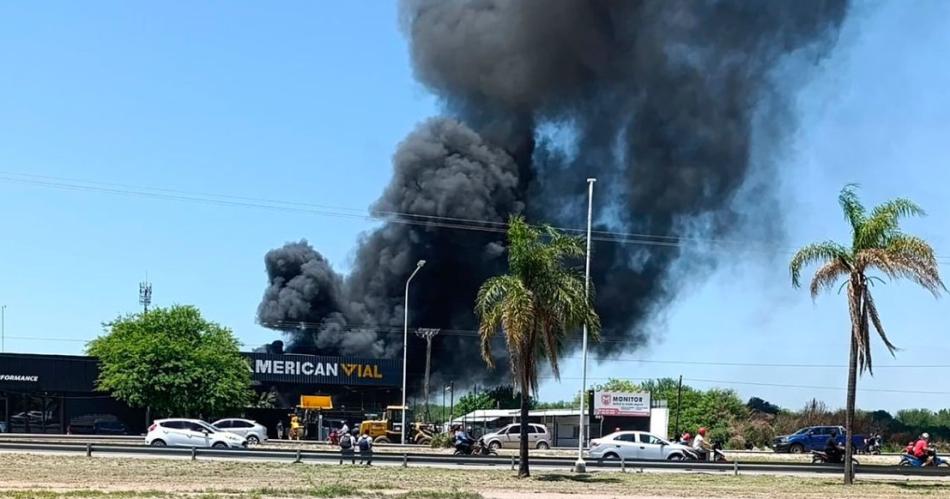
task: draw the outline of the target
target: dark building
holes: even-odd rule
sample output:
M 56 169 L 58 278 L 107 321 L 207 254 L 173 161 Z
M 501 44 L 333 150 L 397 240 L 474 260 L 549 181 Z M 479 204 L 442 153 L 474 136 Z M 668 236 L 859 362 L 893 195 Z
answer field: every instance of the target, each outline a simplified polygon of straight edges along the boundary
M 98 374 L 98 363 L 95 358 L 80 356 L 25 354 L 0 354 L 0 431 L 23 433 L 144 433 L 147 424 L 145 409 L 131 407 L 94 388 Z M 326 424 L 344 420 L 355 422 L 361 420 L 368 414 L 380 414 L 386 405 L 400 404 L 401 371 L 395 360 L 328 357 L 305 355 L 256 353 L 245 353 L 252 375 L 252 386 L 258 394 L 274 393 L 276 399 L 272 408 L 248 408 L 241 413 L 219 416 L 244 416 L 256 419 L 273 430 L 278 419 L 285 419 L 297 405 L 302 395 L 331 395 L 334 408 L 324 413 Z

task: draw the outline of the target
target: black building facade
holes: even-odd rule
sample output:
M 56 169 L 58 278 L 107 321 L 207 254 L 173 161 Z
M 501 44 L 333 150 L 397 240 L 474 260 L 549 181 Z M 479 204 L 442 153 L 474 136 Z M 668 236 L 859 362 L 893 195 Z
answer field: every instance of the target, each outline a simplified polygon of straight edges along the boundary
M 147 424 L 145 410 L 131 407 L 94 388 L 98 373 L 98 362 L 94 358 L 82 356 L 28 354 L 0 354 L 0 432 L 61 434 L 68 433 L 125 432 L 132 435 L 144 433 Z M 243 413 L 220 416 L 245 416 L 257 419 L 272 429 L 277 419 L 283 419 L 298 404 L 301 395 L 331 395 L 335 409 L 327 413 L 328 420 L 360 420 L 367 414 L 378 414 L 385 406 L 400 403 L 401 368 L 396 361 L 387 359 L 365 359 L 286 354 L 246 353 L 255 391 L 276 394 L 275 407 L 270 409 L 246 409 Z

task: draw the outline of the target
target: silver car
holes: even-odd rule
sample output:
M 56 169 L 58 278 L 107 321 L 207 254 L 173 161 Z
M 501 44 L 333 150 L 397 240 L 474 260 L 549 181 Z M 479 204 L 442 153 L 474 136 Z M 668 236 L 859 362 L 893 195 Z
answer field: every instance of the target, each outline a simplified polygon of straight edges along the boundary
M 251 420 L 236 418 L 220 419 L 212 424 L 215 428 L 242 436 L 246 438 L 248 445 L 255 445 L 268 440 L 267 432 L 267 428 L 260 424 Z
M 484 442 L 490 449 L 495 450 L 502 448 L 519 448 L 521 439 L 520 438 L 521 424 L 510 424 L 493 433 L 489 433 L 483 436 Z M 529 447 L 540 449 L 549 449 L 551 445 L 551 437 L 546 427 L 540 424 L 528 423 L 528 433 Z
M 662 460 L 681 461 L 689 458 L 692 454 L 691 449 L 684 445 L 669 442 L 648 432 L 638 431 L 620 431 L 590 441 L 589 457 L 593 459 L 602 460 L 620 459 L 629 460 Z

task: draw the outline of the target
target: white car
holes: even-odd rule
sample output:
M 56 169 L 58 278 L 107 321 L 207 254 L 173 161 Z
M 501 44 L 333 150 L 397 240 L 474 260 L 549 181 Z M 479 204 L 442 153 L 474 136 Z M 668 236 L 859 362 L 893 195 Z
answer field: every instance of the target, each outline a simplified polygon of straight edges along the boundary
M 235 418 L 221 419 L 213 423 L 214 427 L 220 430 L 236 434 L 246 438 L 248 445 L 254 445 L 268 440 L 266 427 L 254 421 L 245 419 Z
M 240 448 L 247 447 L 247 439 L 239 435 L 219 430 L 204 421 L 193 419 L 163 419 L 155 420 L 148 430 L 145 439 L 146 445 L 158 447 L 172 446 L 183 447 Z
M 503 447 L 510 448 L 518 448 L 520 444 L 520 424 L 510 424 L 494 432 L 486 434 L 482 437 L 485 443 L 490 449 L 495 450 Z M 551 438 L 546 427 L 540 424 L 528 423 L 528 440 L 529 447 L 540 449 L 549 449 L 551 445 Z
M 619 431 L 591 441 L 589 455 L 592 459 L 605 460 L 616 459 L 633 460 L 671 460 L 676 461 L 685 459 L 693 453 L 689 447 L 681 444 L 671 443 L 647 432 L 635 431 Z

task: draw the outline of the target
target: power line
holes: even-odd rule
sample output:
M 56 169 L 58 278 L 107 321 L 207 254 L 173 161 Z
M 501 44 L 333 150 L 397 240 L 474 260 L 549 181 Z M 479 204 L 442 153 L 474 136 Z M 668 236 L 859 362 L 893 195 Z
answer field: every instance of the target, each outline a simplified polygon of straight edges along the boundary
M 13 172 L 0 172 L 0 181 L 69 190 L 89 191 L 236 207 L 243 207 L 361 219 L 371 221 L 384 220 L 402 224 L 497 233 L 505 233 L 507 226 L 506 222 L 431 215 L 381 210 L 375 210 L 367 214 L 364 210 L 334 206 L 288 201 L 282 201 L 231 195 L 187 192 L 173 189 L 133 186 L 126 184 L 110 183 Z M 608 231 L 592 231 L 592 241 L 677 248 L 691 242 L 718 245 L 768 246 L 759 241 L 717 239 L 686 236 Z M 583 233 L 585 229 L 566 227 L 554 227 L 563 232 Z M 768 253 L 780 253 L 793 254 L 793 251 L 772 246 L 775 250 Z M 950 257 L 936 257 L 943 263 L 950 263 Z
M 693 378 L 684 378 L 682 380 L 694 383 L 709 383 L 723 385 L 743 385 L 786 388 L 820 390 L 846 391 L 848 388 L 827 386 L 803 385 L 774 383 L 754 382 L 720 380 Z M 931 395 L 950 395 L 950 392 L 940 391 L 930 391 L 895 389 L 887 389 L 865 388 L 858 387 L 857 391 L 868 392 L 893 393 L 905 393 Z M 612 379 L 619 379 L 641 381 L 650 381 L 657 378 L 615 377 L 593 377 L 588 376 L 588 379 L 601 380 L 608 381 Z M 579 377 L 564 377 L 556 378 L 550 375 L 538 376 L 543 379 L 549 379 L 570 380 L 574 381 L 582 379 Z
M 6 339 L 24 340 L 37 341 L 60 342 L 80 342 L 85 343 L 91 340 L 80 339 L 74 338 L 65 338 L 43 337 L 15 336 L 7 336 Z
M 726 367 L 775 368 L 826 369 L 843 369 L 849 366 L 841 364 L 773 363 L 715 361 L 703 361 L 648 359 L 633 357 L 607 357 L 596 361 L 602 364 L 616 362 L 697 366 Z M 875 369 L 950 369 L 950 364 L 891 364 L 889 365 L 876 365 Z M 91 341 L 84 339 L 13 336 L 10 339 L 45 341 L 85 342 Z M 377 332 L 390 332 L 385 330 L 354 329 L 340 331 L 344 333 L 366 331 Z M 439 329 L 439 335 L 454 334 L 461 336 L 473 336 L 469 334 L 459 335 L 451 330 Z M 580 360 L 579 356 L 562 356 L 559 360 Z
M 847 365 L 839 364 L 768 363 L 760 363 L 675 360 L 659 360 L 631 357 L 613 356 L 609 354 L 598 360 L 600 362 L 635 362 L 653 364 L 661 364 L 736 367 L 757 367 L 770 368 L 774 367 L 791 368 L 847 368 Z M 327 325 L 317 322 L 276 321 L 259 324 L 262 326 L 286 332 L 293 330 L 308 331 L 319 331 L 324 329 Z M 358 332 L 374 332 L 378 334 L 402 335 L 402 327 L 391 326 L 348 325 L 338 331 L 343 333 Z M 446 329 L 442 328 L 439 334 L 457 337 L 469 337 L 473 339 L 480 338 L 479 330 L 463 329 Z M 950 368 L 950 364 L 928 364 L 926 365 L 878 365 L 874 368 Z M 623 338 L 600 337 L 595 344 L 628 344 L 634 340 Z M 581 359 L 575 356 L 565 356 L 560 359 Z

